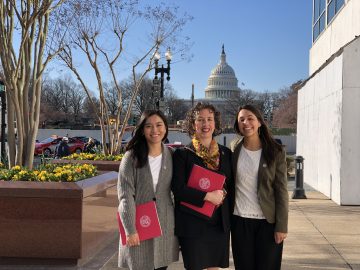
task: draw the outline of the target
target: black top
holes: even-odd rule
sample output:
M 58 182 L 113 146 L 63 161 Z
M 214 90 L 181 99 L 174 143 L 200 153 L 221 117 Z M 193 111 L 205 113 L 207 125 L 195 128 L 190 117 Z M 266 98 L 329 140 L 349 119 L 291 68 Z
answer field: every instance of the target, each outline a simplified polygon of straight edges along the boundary
M 225 232 L 230 230 L 230 218 L 231 210 L 229 197 L 234 193 L 234 184 L 231 164 L 231 151 L 227 148 L 219 144 L 220 158 L 220 167 L 217 172 L 226 176 L 224 187 L 228 193 L 222 205 L 218 207 L 211 219 L 189 212 L 185 206 L 179 204 L 181 200 L 199 207 L 203 206 L 206 192 L 187 187 L 187 182 L 193 166 L 195 164 L 206 168 L 206 166 L 201 158 L 195 154 L 193 145 L 192 144 L 185 148 L 180 148 L 175 151 L 173 157 L 173 170 L 172 189 L 175 199 L 175 234 L 178 236 L 185 237 L 200 236 L 209 222 L 214 223 L 212 222 L 220 221 Z
M 61 158 L 59 157 L 69 156 L 70 154 L 70 150 L 68 145 L 67 142 L 61 141 L 59 145 L 57 147 L 55 153 L 56 157 L 57 157 Z
M 85 144 L 84 147 L 84 152 L 87 153 L 96 153 L 95 148 L 95 143 L 93 142 L 89 142 Z

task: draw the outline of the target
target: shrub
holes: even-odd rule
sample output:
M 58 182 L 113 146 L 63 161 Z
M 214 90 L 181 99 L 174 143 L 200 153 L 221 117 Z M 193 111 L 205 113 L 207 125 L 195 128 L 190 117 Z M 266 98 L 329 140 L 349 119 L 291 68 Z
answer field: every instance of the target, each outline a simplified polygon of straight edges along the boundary
M 63 159 L 70 160 L 99 160 L 116 161 L 121 161 L 123 154 L 117 155 L 111 155 L 97 154 L 87 153 L 83 153 L 77 154 L 75 153 L 71 155 L 66 157 L 63 157 Z
M 21 167 L 17 165 L 8 170 L 4 168 L 0 169 L 0 179 L 7 181 L 28 181 L 51 182 L 73 182 L 81 180 L 92 177 L 97 175 L 97 171 L 95 166 L 88 164 L 66 164 L 62 165 L 56 164 L 48 164 L 44 165 L 41 165 L 38 169 L 34 170 L 30 170 Z

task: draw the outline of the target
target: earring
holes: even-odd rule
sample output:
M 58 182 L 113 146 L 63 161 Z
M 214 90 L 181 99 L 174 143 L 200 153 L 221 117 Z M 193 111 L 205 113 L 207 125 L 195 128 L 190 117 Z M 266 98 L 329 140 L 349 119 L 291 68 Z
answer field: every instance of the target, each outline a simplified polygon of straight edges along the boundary
M 260 131 L 260 126 L 258 129 L 258 134 L 260 137 L 261 132 Z

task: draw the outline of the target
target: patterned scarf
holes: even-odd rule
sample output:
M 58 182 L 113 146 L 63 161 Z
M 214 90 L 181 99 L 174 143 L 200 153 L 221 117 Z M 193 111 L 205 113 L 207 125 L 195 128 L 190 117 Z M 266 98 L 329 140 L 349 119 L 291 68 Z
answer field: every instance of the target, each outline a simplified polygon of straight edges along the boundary
M 209 149 L 202 145 L 197 137 L 194 134 L 192 141 L 192 143 L 195 149 L 196 155 L 202 158 L 207 168 L 215 170 L 219 170 L 219 166 L 220 154 L 219 147 L 216 141 L 213 138 L 210 144 L 210 148 Z

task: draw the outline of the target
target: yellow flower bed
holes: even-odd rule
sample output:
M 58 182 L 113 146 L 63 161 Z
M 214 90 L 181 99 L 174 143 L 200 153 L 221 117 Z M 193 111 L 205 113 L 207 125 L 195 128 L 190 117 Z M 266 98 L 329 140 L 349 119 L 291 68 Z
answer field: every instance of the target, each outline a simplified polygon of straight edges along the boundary
M 116 161 L 121 161 L 123 154 L 117 155 L 109 155 L 99 154 L 87 153 L 83 153 L 77 154 L 75 153 L 69 156 L 65 157 L 64 157 L 61 159 L 72 160 L 99 160 Z
M 1 168 L 1 163 L 0 165 L 0 179 L 7 181 L 28 181 L 51 182 L 73 182 L 92 177 L 97 175 L 97 171 L 95 166 L 88 164 L 67 164 L 63 165 L 59 164 L 48 164 L 41 166 L 36 170 L 30 170 L 23 168 L 19 166 L 15 166 L 10 169 Z

